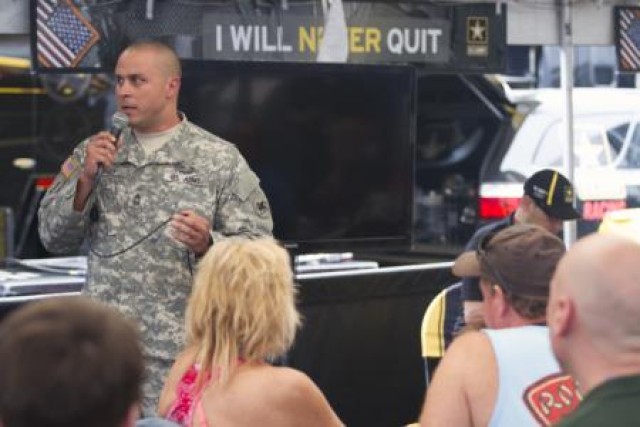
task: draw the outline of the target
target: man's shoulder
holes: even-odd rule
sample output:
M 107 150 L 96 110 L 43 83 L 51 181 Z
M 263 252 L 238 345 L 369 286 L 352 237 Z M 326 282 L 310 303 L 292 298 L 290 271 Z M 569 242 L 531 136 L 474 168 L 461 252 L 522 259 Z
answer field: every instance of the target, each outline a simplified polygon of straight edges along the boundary
M 488 336 L 481 331 L 469 331 L 461 334 L 455 338 L 450 346 L 447 350 L 444 357 L 449 359 L 452 364 L 471 367 L 470 371 L 474 371 L 474 365 L 483 365 L 487 359 L 493 358 L 493 350 Z
M 491 345 L 487 336 L 480 331 L 469 331 L 458 336 L 447 350 L 436 371 L 433 386 L 438 381 L 441 390 L 464 395 L 467 403 L 470 416 L 478 425 L 484 424 L 484 420 L 489 420 L 495 400 L 497 385 L 497 369 L 495 356 Z M 438 392 L 435 388 L 432 393 Z
M 196 146 L 198 149 L 214 151 L 237 151 L 236 146 L 232 143 L 190 122 L 186 121 L 185 124 L 186 127 L 185 138 L 189 140 L 190 147 Z
M 479 241 L 486 235 L 495 231 L 499 231 L 511 225 L 513 221 L 510 216 L 505 218 L 487 223 L 479 227 L 474 233 L 468 242 L 466 246 L 466 250 L 475 250 Z

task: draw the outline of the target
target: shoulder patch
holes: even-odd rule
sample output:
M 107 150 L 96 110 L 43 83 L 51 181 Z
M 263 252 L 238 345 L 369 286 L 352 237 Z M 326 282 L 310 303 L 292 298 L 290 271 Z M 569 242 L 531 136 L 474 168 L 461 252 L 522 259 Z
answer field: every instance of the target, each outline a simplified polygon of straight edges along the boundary
M 268 217 L 270 212 L 270 208 L 267 200 L 263 197 L 256 197 L 253 201 L 254 210 L 257 216 L 261 218 L 266 218 Z
M 80 166 L 77 160 L 73 157 L 69 157 L 63 164 L 61 168 L 61 172 L 64 176 L 67 180 L 79 170 Z

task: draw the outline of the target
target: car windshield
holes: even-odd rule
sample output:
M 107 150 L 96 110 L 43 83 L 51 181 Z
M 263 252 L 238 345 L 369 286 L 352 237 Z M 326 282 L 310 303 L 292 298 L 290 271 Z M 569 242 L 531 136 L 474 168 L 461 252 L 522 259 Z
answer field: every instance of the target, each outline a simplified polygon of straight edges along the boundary
M 627 139 L 627 143 L 622 145 L 620 151 L 619 168 L 634 169 L 640 168 L 640 128 L 637 121 L 634 121 L 634 124 L 631 137 Z M 629 133 L 630 126 L 625 133 L 625 135 Z
M 608 167 L 614 164 L 617 156 L 621 153 L 629 127 L 629 118 L 621 115 L 605 115 L 603 116 L 584 116 L 576 117 L 574 124 L 574 161 L 576 167 Z M 559 119 L 551 124 L 541 138 L 538 148 L 534 153 L 533 164 L 540 167 L 556 166 L 561 168 L 564 151 L 558 142 L 564 140 L 564 125 Z

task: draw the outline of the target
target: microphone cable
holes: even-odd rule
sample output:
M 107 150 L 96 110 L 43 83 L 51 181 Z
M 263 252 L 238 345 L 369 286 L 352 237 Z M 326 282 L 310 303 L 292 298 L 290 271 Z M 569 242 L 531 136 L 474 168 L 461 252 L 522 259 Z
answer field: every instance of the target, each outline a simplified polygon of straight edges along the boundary
M 89 227 L 89 236 L 88 241 L 89 251 L 96 256 L 103 259 L 112 258 L 121 255 L 137 246 L 143 242 L 160 229 L 171 221 L 171 216 L 169 218 L 161 222 L 147 233 L 140 238 L 129 245 L 123 248 L 113 252 L 109 253 L 103 253 L 99 252 L 95 249 L 93 244 L 94 238 L 93 232 L 91 231 L 91 227 Z
M 88 246 L 89 252 L 99 258 L 104 259 L 114 258 L 115 257 L 123 254 L 139 245 L 171 221 L 171 216 L 169 218 L 163 221 L 152 229 L 146 234 L 131 244 L 111 253 L 103 253 L 96 250 L 93 244 L 94 236 L 91 230 L 89 226 L 89 231 Z M 194 274 L 194 265 L 193 265 L 189 249 L 185 247 L 184 252 L 185 257 L 190 276 L 193 278 Z

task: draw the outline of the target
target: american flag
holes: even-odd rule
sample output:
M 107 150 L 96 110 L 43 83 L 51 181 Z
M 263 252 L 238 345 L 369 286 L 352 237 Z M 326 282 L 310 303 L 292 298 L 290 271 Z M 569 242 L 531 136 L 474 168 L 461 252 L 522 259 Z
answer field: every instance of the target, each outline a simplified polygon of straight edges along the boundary
M 618 64 L 620 71 L 640 71 L 640 8 L 636 7 L 616 7 L 617 21 L 617 44 Z
M 36 11 L 37 33 L 37 52 L 39 64 L 51 68 L 65 68 L 76 67 L 92 46 L 96 44 L 100 37 L 97 31 L 70 0 L 38 0 Z

